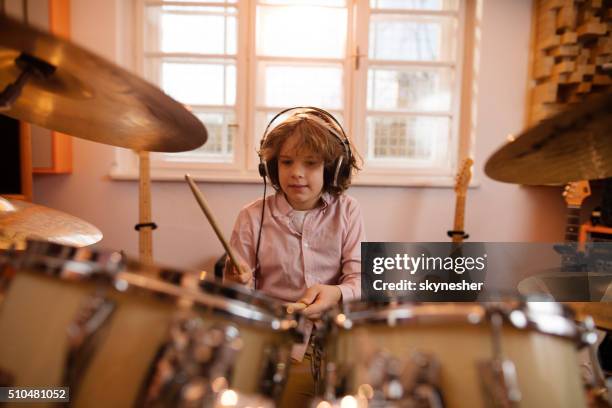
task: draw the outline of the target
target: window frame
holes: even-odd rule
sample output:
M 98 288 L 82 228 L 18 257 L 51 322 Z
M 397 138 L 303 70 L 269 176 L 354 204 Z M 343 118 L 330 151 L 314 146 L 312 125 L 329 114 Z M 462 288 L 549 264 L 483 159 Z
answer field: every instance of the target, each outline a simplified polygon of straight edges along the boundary
M 237 18 L 236 70 L 237 74 L 235 107 L 236 131 L 233 138 L 235 157 L 234 163 L 159 160 L 155 155 L 151 155 L 151 179 L 156 180 L 182 180 L 187 171 L 197 180 L 228 183 L 262 182 L 257 170 L 258 159 L 255 154 L 261 135 L 255 135 L 257 106 L 255 80 L 257 74 L 256 37 L 256 15 L 257 1 L 247 0 L 236 0 Z M 461 102 L 468 103 L 469 88 L 472 83 L 464 79 L 464 69 L 470 69 L 472 61 L 466 64 L 465 44 L 470 42 L 466 28 L 467 13 L 475 8 L 472 0 L 458 0 L 459 4 L 457 11 L 385 10 L 382 14 L 394 14 L 455 16 L 457 20 L 457 36 L 450 116 L 450 141 L 447 167 L 434 170 L 412 166 L 364 167 L 354 179 L 353 185 L 452 187 L 458 163 L 471 152 L 473 145 L 468 126 L 462 126 L 462 122 L 470 120 L 470 108 L 462 107 Z M 366 158 L 366 126 L 368 71 L 370 64 L 368 49 L 370 12 L 369 0 L 347 0 L 347 27 L 346 52 L 343 63 L 343 104 L 342 111 L 346 130 L 361 156 Z M 174 4 L 166 1 L 134 0 L 136 18 L 134 43 L 136 72 L 144 76 L 145 53 L 144 44 L 144 18 L 147 5 Z M 116 147 L 114 162 L 110 172 L 112 179 L 138 179 L 138 155 L 130 150 Z M 410 64 L 426 66 L 450 66 L 445 62 L 441 63 L 416 61 L 385 61 L 381 64 L 379 60 L 375 65 L 404 66 Z M 188 2 L 189 5 L 210 5 L 225 6 L 225 3 L 206 2 Z M 399 114 L 422 114 L 403 111 Z M 289 56 L 281 60 L 291 60 Z M 271 60 L 275 57 L 263 57 Z M 435 116 L 442 116 L 436 111 Z

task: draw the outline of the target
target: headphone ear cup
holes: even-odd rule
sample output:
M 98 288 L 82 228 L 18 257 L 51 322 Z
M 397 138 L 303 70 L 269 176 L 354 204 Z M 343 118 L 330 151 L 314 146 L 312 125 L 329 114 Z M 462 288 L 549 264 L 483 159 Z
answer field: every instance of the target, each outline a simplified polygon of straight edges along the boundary
M 281 187 L 280 186 L 278 178 L 278 164 L 276 159 L 273 159 L 268 162 L 264 162 L 266 174 L 271 184 L 274 188 L 278 189 Z
M 338 181 L 341 176 L 340 172 L 341 172 L 344 157 L 340 156 L 337 160 L 333 169 L 333 177 L 332 186 L 334 187 L 338 187 Z
M 258 166 L 258 171 L 261 177 L 264 178 L 267 176 L 266 165 L 263 161 L 260 161 L 260 162 Z
M 346 179 L 350 177 L 351 173 L 351 169 L 350 160 L 345 159 L 343 162 L 339 173 L 341 178 Z
M 330 186 L 335 187 L 334 182 L 334 176 L 337 162 L 335 162 L 331 165 L 327 166 L 324 167 L 324 172 L 323 176 L 324 180 L 324 186 Z

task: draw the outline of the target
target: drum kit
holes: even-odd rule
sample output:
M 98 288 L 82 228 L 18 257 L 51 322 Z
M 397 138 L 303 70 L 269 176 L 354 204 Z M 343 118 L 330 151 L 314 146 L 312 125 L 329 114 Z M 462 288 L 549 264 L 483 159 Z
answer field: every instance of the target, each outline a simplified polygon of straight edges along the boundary
M 59 211 L 14 200 L 0 200 L 0 387 L 69 387 L 70 403 L 78 407 L 138 406 L 221 407 L 274 407 L 280 399 L 289 372 L 291 345 L 304 340 L 300 330 L 304 316 L 277 301 L 238 285 L 220 283 L 206 272 L 177 270 L 128 259 L 122 253 L 88 248 L 102 237 L 94 226 Z M 595 355 L 596 328 L 611 330 L 609 307 L 593 305 L 578 311 L 594 315 L 577 321 L 574 310 L 563 304 L 512 299 L 487 303 L 416 303 L 397 300 L 376 304 L 359 301 L 344 303 L 325 314 L 313 340 L 322 350 L 320 391 L 312 402 L 312 407 L 610 407 L 610 394 Z M 181 151 L 195 148 L 206 142 L 206 130 L 194 116 L 155 87 L 75 45 L 0 16 L 0 83 L 9 84 L 0 95 L 5 114 L 79 137 L 142 151 Z M 485 170 L 494 179 L 519 183 L 549 183 L 595 176 L 612 177 L 612 142 L 607 139 L 612 119 L 612 94 L 606 94 L 532 128 L 492 156 Z M 593 368 L 589 376 L 581 372 L 577 356 L 580 349 L 589 350 Z

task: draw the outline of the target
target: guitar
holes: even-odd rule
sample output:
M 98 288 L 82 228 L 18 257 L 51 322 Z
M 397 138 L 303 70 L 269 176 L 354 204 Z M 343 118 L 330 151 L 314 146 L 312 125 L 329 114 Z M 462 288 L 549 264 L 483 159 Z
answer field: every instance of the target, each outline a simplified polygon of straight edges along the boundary
M 567 249 L 566 253 L 562 254 L 562 269 L 565 271 L 575 271 L 577 266 L 577 246 L 579 234 L 580 222 L 580 210 L 583 202 L 587 197 L 591 195 L 590 185 L 588 179 L 583 181 L 571 182 L 567 184 L 562 195 L 567 205 L 567 212 L 565 234 L 565 241 Z
M 465 208 L 467 191 L 471 177 L 471 167 L 474 161 L 469 157 L 463 160 L 455 179 L 455 191 L 456 195 L 455 210 L 455 214 L 453 226 L 453 230 L 447 231 L 447 235 L 452 238 L 451 250 L 450 256 L 454 258 L 462 258 L 464 255 L 463 241 L 470 236 L 464 232 L 465 214 Z M 449 292 L 444 292 L 443 295 L 448 301 L 475 301 L 479 293 L 471 291 L 467 292 L 451 291 Z M 473 282 L 475 277 L 479 281 L 483 281 L 483 276 L 472 276 L 467 272 L 460 274 L 451 272 L 447 278 L 449 282 L 457 282 L 464 281 L 469 283 Z
M 462 243 L 464 239 L 468 239 L 469 235 L 465 233 L 464 229 L 465 215 L 465 206 L 467 191 L 472 174 L 471 171 L 471 167 L 473 164 L 473 159 L 469 158 L 464 159 L 455 179 L 455 187 L 454 189 L 456 194 L 455 215 L 454 219 L 453 230 L 447 232 L 447 234 L 452 240 L 454 244 Z

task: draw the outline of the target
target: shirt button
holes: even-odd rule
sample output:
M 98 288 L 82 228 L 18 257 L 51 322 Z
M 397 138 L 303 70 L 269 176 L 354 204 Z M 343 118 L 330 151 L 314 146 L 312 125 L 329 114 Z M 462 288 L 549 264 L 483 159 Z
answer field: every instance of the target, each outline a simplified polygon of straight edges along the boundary
M 308 243 L 304 243 L 304 246 L 308 248 L 309 246 L 309 244 Z

